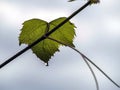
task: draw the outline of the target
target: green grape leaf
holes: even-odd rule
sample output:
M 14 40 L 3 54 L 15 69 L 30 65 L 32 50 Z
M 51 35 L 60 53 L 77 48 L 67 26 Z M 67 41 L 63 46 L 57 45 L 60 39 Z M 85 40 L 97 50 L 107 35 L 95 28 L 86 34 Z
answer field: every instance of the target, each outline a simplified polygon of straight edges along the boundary
M 32 19 L 24 22 L 21 31 L 19 38 L 19 44 L 22 45 L 20 44 L 25 44 L 29 45 L 31 44 L 39 38 L 44 35 L 48 32 L 50 31 L 60 23 L 66 19 L 66 17 L 63 17 L 59 18 L 55 20 L 54 20 L 49 23 L 43 20 L 37 19 Z M 36 45 L 31 48 L 34 54 L 39 58 L 46 63 L 48 63 L 49 59 L 53 56 L 54 56 L 55 52 L 59 51 L 59 46 L 62 45 L 58 43 L 53 41 L 46 38 L 46 39 L 40 42 Z M 74 24 L 69 21 L 67 23 L 62 26 L 48 37 L 55 38 L 57 40 L 61 41 L 73 47 L 74 47 L 73 40 L 75 35 L 75 31 L 74 28 L 75 28 Z

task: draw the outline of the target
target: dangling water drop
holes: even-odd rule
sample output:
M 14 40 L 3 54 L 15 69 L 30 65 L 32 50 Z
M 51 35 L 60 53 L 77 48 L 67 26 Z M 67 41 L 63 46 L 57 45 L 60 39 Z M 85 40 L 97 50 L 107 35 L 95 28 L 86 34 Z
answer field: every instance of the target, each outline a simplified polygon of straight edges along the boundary
M 49 66 L 48 62 L 44 64 L 46 65 L 44 66 Z

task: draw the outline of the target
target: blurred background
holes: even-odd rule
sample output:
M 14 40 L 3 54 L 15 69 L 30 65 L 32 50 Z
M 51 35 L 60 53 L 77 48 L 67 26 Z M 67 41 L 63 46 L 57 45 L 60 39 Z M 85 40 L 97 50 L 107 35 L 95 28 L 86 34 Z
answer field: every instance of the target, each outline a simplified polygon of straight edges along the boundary
M 79 54 L 67 47 L 60 47 L 60 52 L 57 52 L 54 57 L 53 56 L 49 62 L 49 66 L 48 67 L 33 54 L 31 50 L 29 50 L 1 69 L 0 70 L 0 90 L 96 90 L 95 83 L 90 71 L 87 66 L 82 59 Z M 120 27 L 120 11 L 119 13 L 120 5 L 120 0 L 101 0 L 101 3 L 99 4 L 89 6 L 71 20 L 76 26 L 76 36 L 74 39 L 74 43 L 77 49 L 84 53 L 87 56 L 95 63 L 104 71 L 116 82 L 120 85 Z M 60 17 L 67 17 L 73 12 L 88 1 L 82 0 L 78 0 L 71 3 L 66 0 L 0 0 L 0 64 L 2 63 L 17 52 L 21 50 L 27 46 L 25 45 L 19 46 L 18 38 L 20 33 L 20 29 L 22 28 L 22 23 L 27 20 L 34 18 L 39 18 L 48 21 L 48 22 Z M 120 90 L 120 89 L 115 86 L 93 66 L 93 68 L 98 79 L 100 87 L 100 90 Z

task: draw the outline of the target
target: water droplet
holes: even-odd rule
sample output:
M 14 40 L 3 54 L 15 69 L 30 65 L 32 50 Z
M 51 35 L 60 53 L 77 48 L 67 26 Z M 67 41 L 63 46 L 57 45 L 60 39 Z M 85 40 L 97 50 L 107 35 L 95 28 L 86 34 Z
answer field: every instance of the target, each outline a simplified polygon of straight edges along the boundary
M 48 62 L 44 64 L 46 65 L 44 66 L 49 66 Z

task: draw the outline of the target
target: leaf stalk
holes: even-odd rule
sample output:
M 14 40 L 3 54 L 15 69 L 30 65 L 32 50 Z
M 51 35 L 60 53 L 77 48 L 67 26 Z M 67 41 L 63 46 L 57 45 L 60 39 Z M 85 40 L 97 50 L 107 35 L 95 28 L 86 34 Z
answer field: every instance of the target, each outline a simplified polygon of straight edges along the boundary
M 80 51 L 76 49 L 76 48 L 66 44 L 62 42 L 57 40 L 50 37 L 48 37 L 46 38 L 56 42 L 61 44 L 67 46 L 75 51 L 81 55 L 83 59 L 90 70 L 92 74 L 95 81 L 96 86 L 96 90 L 99 90 L 99 85 L 95 74 L 92 68 L 88 62 L 85 57 L 82 56 Z
M 115 86 L 117 86 L 118 88 L 120 88 L 120 86 L 105 73 L 101 68 L 98 67 L 91 59 L 89 59 L 87 56 L 82 53 L 83 53 L 76 49 L 76 48 L 72 47 L 62 42 L 55 39 L 54 39 L 50 37 L 47 37 L 48 39 L 55 41 L 61 44 L 63 44 L 63 45 L 67 46 L 79 53 L 82 57 L 84 59 L 85 62 L 88 66 L 92 73 L 92 74 L 96 83 L 97 90 L 99 90 L 99 85 L 98 85 L 98 82 L 97 80 L 96 77 L 91 67 L 90 67 L 89 63 L 87 61 L 89 61 L 91 64 L 94 65 L 105 77 L 108 78 L 108 80 L 110 80 Z M 86 61 L 86 60 L 88 60 Z

